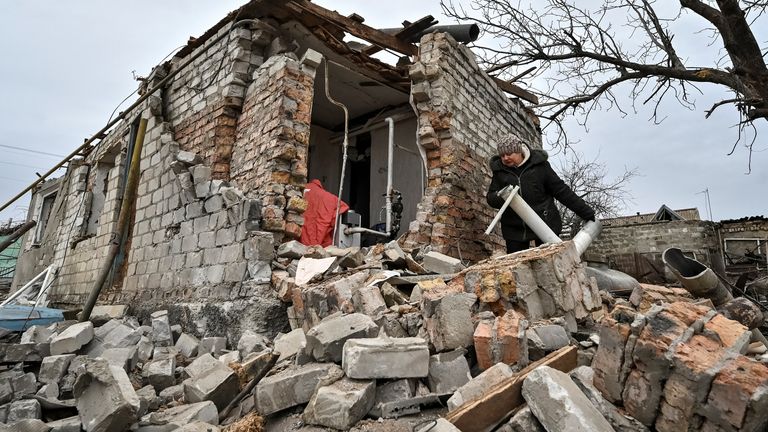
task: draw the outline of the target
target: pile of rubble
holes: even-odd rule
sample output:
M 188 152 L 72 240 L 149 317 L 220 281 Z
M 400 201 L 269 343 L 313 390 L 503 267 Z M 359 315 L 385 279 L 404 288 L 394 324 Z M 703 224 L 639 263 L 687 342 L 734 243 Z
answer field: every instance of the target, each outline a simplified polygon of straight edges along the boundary
M 237 341 L 220 336 L 198 335 L 170 321 L 167 311 L 156 311 L 143 323 L 126 314 L 126 307 L 101 307 L 90 322 L 61 322 L 48 327 L 32 327 L 22 335 L 20 343 L 0 344 L 0 360 L 7 368 L 0 376 L 0 431 L 112 432 L 207 431 L 260 431 L 280 418 L 290 420 L 278 430 L 301 430 L 304 424 L 339 430 L 496 431 L 646 431 L 650 430 L 763 431 L 768 420 L 761 410 L 768 402 L 768 368 L 762 343 L 750 344 L 752 333 L 745 325 L 725 317 L 705 302 L 698 302 L 684 290 L 641 285 L 626 302 L 599 291 L 569 241 L 488 260 L 466 268 L 459 260 L 428 250 L 404 251 L 396 241 L 366 248 L 307 247 L 294 241 L 280 245 L 272 265 L 271 285 L 286 306 L 291 330 L 272 339 L 245 329 Z

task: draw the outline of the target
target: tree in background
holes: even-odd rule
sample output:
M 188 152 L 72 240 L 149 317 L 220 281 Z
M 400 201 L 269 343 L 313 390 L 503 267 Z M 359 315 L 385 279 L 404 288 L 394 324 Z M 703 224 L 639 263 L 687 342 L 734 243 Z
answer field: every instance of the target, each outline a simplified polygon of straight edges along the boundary
M 570 151 L 570 156 L 561 159 L 556 166 L 556 170 L 565 183 L 581 198 L 594 209 L 598 218 L 616 217 L 621 215 L 631 197 L 628 191 L 629 182 L 639 174 L 636 169 L 625 169 L 623 173 L 613 178 L 609 178 L 607 166 L 603 163 L 599 162 L 597 157 L 591 160 L 585 160 L 583 155 Z M 556 202 L 563 219 L 563 233 L 575 233 L 580 229 L 583 221 L 558 202 Z
M 768 7 L 768 0 L 679 0 L 679 8 L 672 2 L 658 2 L 654 0 L 604 0 L 600 2 L 571 0 L 508 1 L 504 0 L 440 0 L 446 14 L 461 21 L 474 21 L 482 27 L 488 37 L 481 40 L 491 46 L 478 46 L 489 71 L 507 79 L 519 70 L 510 67 L 528 67 L 523 74 L 536 68 L 528 78 L 541 78 L 543 88 L 535 89 L 542 102 L 536 106 L 542 119 L 546 119 L 545 127 L 554 125 L 558 131 L 556 141 L 568 143 L 561 121 L 567 114 L 579 114 L 583 123 L 593 109 L 614 108 L 625 114 L 624 92 L 615 95 L 616 86 L 628 83 L 632 107 L 637 102 L 654 104 L 653 121 L 659 121 L 658 110 L 660 103 L 667 98 L 674 98 L 689 109 L 694 109 L 693 90 L 700 92 L 697 83 L 712 83 L 728 89 L 733 96 L 716 103 L 704 112 L 708 118 L 717 107 L 728 105 L 734 107 L 740 115 L 738 143 L 742 141 L 744 128 L 768 117 L 768 70 L 764 58 L 767 48 L 759 43 L 753 32 Z M 700 31 L 710 36 L 709 44 L 679 54 L 674 31 L 693 33 L 681 23 L 691 12 L 701 23 Z M 688 56 L 710 52 L 716 54 L 706 66 L 689 64 Z M 754 139 L 745 143 L 751 152 Z M 721 50 L 710 49 L 713 44 Z

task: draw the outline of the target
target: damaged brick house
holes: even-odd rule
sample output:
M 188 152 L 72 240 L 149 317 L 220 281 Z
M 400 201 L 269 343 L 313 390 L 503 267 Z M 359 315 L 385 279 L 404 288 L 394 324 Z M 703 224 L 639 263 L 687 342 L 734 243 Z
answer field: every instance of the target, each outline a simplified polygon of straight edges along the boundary
M 125 187 L 132 148 L 137 143 L 139 117 L 149 119 L 140 159 L 138 192 L 131 220 L 99 301 L 130 304 L 140 313 L 166 307 L 202 332 L 228 330 L 233 323 L 249 323 L 252 329 L 270 332 L 281 330 L 285 313 L 269 287 L 274 246 L 300 235 L 306 203 L 302 198 L 305 182 L 316 177 L 331 191 L 339 190 L 344 138 L 344 114 L 325 94 L 345 105 L 349 112 L 348 156 L 342 194 L 367 228 L 381 222 L 386 192 L 388 128 L 384 118 L 394 119 L 394 188 L 403 194 L 403 211 L 399 240 L 406 248 L 427 245 L 440 252 L 474 261 L 490 256 L 502 244 L 500 236 L 484 237 L 482 233 L 494 214 L 483 200 L 490 177 L 487 160 L 494 152 L 494 135 L 512 130 L 539 146 L 541 141 L 536 118 L 513 93 L 529 101 L 534 96 L 479 69 L 470 50 L 448 34 L 435 31 L 413 39 L 432 23 L 431 16 L 415 22 L 394 35 L 366 27 L 358 16 L 345 17 L 304 0 L 270 2 L 253 0 L 223 19 L 176 54 L 172 60 L 156 67 L 140 88 L 147 100 L 123 114 L 123 120 L 71 162 L 64 177 L 47 182 L 34 194 L 29 216 L 40 224 L 25 236 L 14 283 L 17 288 L 51 265 L 58 274 L 48 296 L 54 305 L 81 307 L 106 261 Z M 370 56 L 383 47 L 404 56 L 396 67 Z M 370 45 L 343 42 L 346 33 L 367 41 Z M 154 91 L 167 76 L 172 78 Z

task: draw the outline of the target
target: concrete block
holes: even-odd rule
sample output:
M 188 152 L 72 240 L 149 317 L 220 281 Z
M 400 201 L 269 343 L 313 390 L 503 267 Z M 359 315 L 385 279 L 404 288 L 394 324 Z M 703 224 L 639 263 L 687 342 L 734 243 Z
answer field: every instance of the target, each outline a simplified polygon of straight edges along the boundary
M 139 341 L 142 335 L 141 331 L 137 329 L 118 321 L 116 325 L 111 328 L 108 332 L 104 333 L 100 332 L 101 327 L 95 330 L 95 339 L 101 342 L 104 348 L 123 348 L 135 346 Z
M 207 213 L 214 213 L 224 208 L 224 200 L 222 196 L 217 194 L 218 195 L 212 195 L 207 198 L 204 203 L 204 208 Z
M 226 337 L 204 337 L 200 342 L 198 349 L 198 353 L 201 355 L 206 353 L 210 353 L 215 356 L 219 355 L 222 351 L 226 349 L 226 344 L 227 342 Z
M 57 400 L 60 395 L 60 391 L 58 383 L 49 383 L 51 384 L 46 384 L 41 387 L 34 395 L 50 400 Z
M 46 423 L 46 426 L 51 428 L 49 432 L 82 432 L 82 423 L 78 415 L 66 418 Z
M 197 154 L 192 152 L 184 151 L 179 151 L 176 155 L 176 160 L 188 166 L 202 164 L 202 158 Z
M 110 365 L 118 366 L 124 369 L 128 372 L 132 371 L 135 367 L 138 361 L 138 352 L 136 347 L 127 347 L 125 348 L 109 348 L 103 351 L 99 357 L 100 357 L 108 361 Z
M 170 357 L 159 360 L 155 360 L 145 366 L 143 373 L 144 377 L 148 379 L 149 384 L 153 386 L 157 391 L 161 391 L 168 387 L 176 384 L 174 375 L 176 367 L 175 357 Z
M 547 431 L 557 432 L 561 431 L 586 432 L 615 431 L 608 422 L 576 385 L 566 374 L 547 366 L 541 366 L 530 372 L 523 383 L 522 394 L 531 410 Z
M 306 407 L 302 417 L 306 423 L 329 427 L 342 430 L 349 429 L 365 416 L 374 404 L 376 381 L 364 380 L 354 380 L 347 378 L 342 378 L 332 384 L 319 388 Z
M 306 347 L 307 341 L 304 331 L 300 327 L 286 334 L 277 336 L 274 340 L 274 351 L 280 355 L 278 362 L 294 355 L 298 353 Z
M 464 269 L 465 267 L 460 260 L 437 252 L 432 251 L 425 254 L 423 258 L 422 265 L 426 270 L 439 274 L 450 274 L 457 273 Z
M 347 376 L 356 379 L 383 379 L 414 378 L 427 377 L 429 368 L 429 351 L 426 341 L 421 338 L 379 338 L 375 339 L 350 339 L 344 344 L 342 359 L 342 366 Z
M 447 394 L 452 393 L 471 380 L 471 376 L 468 363 L 464 355 L 464 350 L 456 350 L 449 352 L 441 353 L 430 356 L 428 380 L 430 391 L 437 394 Z
M 278 247 L 277 256 L 281 258 L 285 258 L 298 259 L 308 252 L 307 247 L 301 243 L 295 240 L 290 241 L 282 244 Z
M 172 346 L 173 344 L 172 333 L 169 322 L 168 313 L 165 309 L 164 310 L 156 311 L 151 314 L 152 330 L 152 340 L 155 346 Z
M 249 278 L 256 283 L 269 283 L 271 280 L 272 272 L 271 263 L 267 261 L 249 261 L 247 264 Z
M 274 235 L 269 232 L 263 232 L 257 231 L 249 234 L 249 235 L 244 244 L 244 255 L 247 260 L 252 261 L 272 261 L 275 255 L 274 244 Z
M 323 58 L 322 54 L 312 49 L 307 49 L 304 54 L 300 60 L 301 64 L 316 70 L 320 65 Z
M 448 410 L 452 411 L 465 403 L 485 395 L 488 389 L 510 378 L 514 373 L 510 367 L 503 363 L 497 363 L 458 389 L 447 401 Z
M 359 313 L 327 318 L 307 332 L 305 352 L 317 361 L 322 362 L 328 361 L 337 363 L 341 361 L 344 344 L 348 339 L 371 338 L 377 336 L 379 328 L 369 316 Z
M 45 423 L 38 419 L 25 419 L 7 425 L 0 422 L 0 432 L 49 432 L 50 428 Z M 10 410 L 10 405 L 4 406 L 6 410 Z
M 44 358 L 41 364 L 38 379 L 40 382 L 45 384 L 54 382 L 58 383 L 67 373 L 70 363 L 75 356 L 75 354 L 64 354 L 66 355 L 51 356 Z
M 42 415 L 42 411 L 40 403 L 35 399 L 27 399 L 25 400 L 19 400 L 11 403 L 9 409 L 6 423 L 11 424 L 22 420 L 31 419 L 40 419 Z
M 534 415 L 527 405 L 519 409 L 508 422 L 500 427 L 496 432 L 547 432 L 545 429 Z
M 38 391 L 36 378 L 33 372 L 28 372 L 28 373 L 17 376 L 10 379 L 14 394 L 14 399 L 20 399 L 34 394 Z
M 206 353 L 199 356 L 191 363 L 187 366 L 184 370 L 186 377 L 197 377 L 201 375 L 210 369 L 218 367 L 221 363 L 209 353 Z
M 423 426 L 416 430 L 416 432 L 461 432 L 461 430 L 456 427 L 450 422 L 443 418 L 440 417 L 432 421 L 428 422 Z
M 593 386 L 594 374 L 594 370 L 587 366 L 579 366 L 568 374 L 573 381 L 598 410 L 606 419 L 616 431 L 627 432 L 651 432 L 648 428 L 635 419 L 626 415 L 615 406 L 606 400 L 604 396 Z M 678 429 L 683 424 L 678 416 L 678 422 L 674 429 Z M 675 385 L 669 381 L 667 388 L 671 390 Z M 656 428 L 660 431 L 664 430 L 660 427 Z M 665 412 L 665 408 L 662 408 L 661 412 Z
M 271 358 L 272 350 L 268 348 L 260 352 L 254 352 L 245 357 L 241 363 L 241 366 L 248 377 L 253 378 L 265 367 Z
M 183 384 L 179 384 L 168 387 L 163 390 L 159 392 L 158 396 L 160 399 L 162 404 L 168 405 L 175 401 L 178 402 L 182 401 L 184 396 Z
M 155 347 L 153 351 L 152 358 L 154 360 L 159 360 L 171 357 L 175 357 L 179 352 L 175 347 L 171 346 L 163 346 L 161 347 Z
M 191 335 L 186 333 L 182 333 L 179 337 L 176 342 L 175 347 L 185 358 L 190 359 L 196 357 L 198 353 L 198 349 L 200 342 L 197 338 Z
M 140 407 L 140 401 L 124 369 L 109 365 L 105 359 L 84 359 L 82 366 L 78 368 L 78 374 L 73 391 L 76 400 L 76 404 L 84 429 L 89 432 L 124 431 L 136 420 Z
M 73 324 L 51 339 L 50 350 L 51 355 L 57 355 L 74 353 L 93 339 L 94 335 L 94 328 L 92 323 L 88 321 L 81 323 Z
M 4 378 L 0 378 L 0 406 L 9 402 L 13 400 L 14 394 L 10 379 Z M 2 417 L 0 417 L 0 422 L 2 422 Z
M 249 330 L 245 330 L 238 341 L 237 348 L 242 358 L 246 358 L 250 354 L 254 352 L 260 352 L 268 348 L 269 344 L 269 339 L 262 335 Z
M 239 390 L 238 383 L 238 379 L 234 371 L 217 360 L 216 365 L 208 368 L 202 373 L 194 377 L 189 378 L 183 382 L 185 400 L 191 402 L 212 401 L 216 406 L 220 410 L 227 406 L 237 394 Z
M 409 399 L 415 396 L 416 388 L 416 380 L 412 379 L 401 379 L 393 381 L 380 383 L 376 389 L 376 394 L 373 406 L 369 412 L 371 416 L 383 418 L 388 418 L 387 413 L 384 413 L 382 409 L 389 403 L 396 402 Z M 398 413 L 398 415 L 406 415 L 418 413 L 419 410 L 412 412 L 406 412 Z
M 537 360 L 544 357 L 547 354 L 570 344 L 570 339 L 564 327 L 557 325 L 543 325 L 530 328 L 526 332 L 529 356 L 531 360 Z
M 184 425 L 197 421 L 199 421 L 213 425 L 218 425 L 218 410 L 212 401 L 204 401 L 202 402 L 185 404 L 177 406 L 145 415 L 141 420 L 141 424 L 148 425 L 168 426 L 168 429 L 148 428 L 146 432 L 155 432 L 161 430 L 177 430 Z M 138 432 L 144 432 L 140 426 Z
M 222 430 L 217 426 L 211 425 L 211 424 L 199 421 L 195 421 L 181 426 L 180 428 L 175 431 L 180 432 L 219 432 Z
M 218 360 L 225 365 L 228 365 L 233 362 L 238 363 L 240 362 L 240 355 L 239 351 L 232 351 L 221 354 L 218 359 Z
M 352 296 L 352 300 L 356 311 L 372 317 L 375 317 L 387 311 L 387 306 L 381 293 L 378 287 L 374 286 L 365 286 L 353 291 Z
M 25 344 L 31 343 L 35 344 L 40 343 L 50 343 L 52 336 L 53 338 L 54 333 L 53 331 L 44 326 L 34 325 L 36 326 L 32 326 L 23 333 L 21 337 L 20 343 Z
M 208 181 L 211 179 L 211 168 L 203 165 L 197 165 L 190 167 L 189 171 L 192 176 L 194 183 L 196 184 Z
M 263 415 L 267 415 L 295 406 L 309 402 L 319 382 L 329 384 L 342 377 L 343 373 L 339 367 L 332 363 L 311 363 L 300 366 L 292 366 L 280 372 L 264 378 L 257 384 L 254 397 L 255 405 L 258 412 Z
M 90 320 L 98 322 L 104 322 L 108 321 L 112 319 L 121 319 L 125 317 L 127 313 L 128 309 L 128 305 L 96 305 L 93 309 L 91 315 Z
M 151 358 L 154 351 L 154 345 L 149 337 L 143 336 L 139 340 L 137 347 L 137 356 L 138 360 L 145 363 Z
M 160 399 L 157 395 L 155 388 L 151 385 L 147 385 L 135 391 L 140 401 L 140 405 L 139 416 L 143 416 L 145 414 L 150 410 L 154 411 L 158 409 L 161 403 Z
M 438 352 L 452 350 L 458 348 L 466 348 L 473 345 L 473 339 L 474 327 L 472 321 L 472 308 L 477 298 L 474 294 L 466 293 L 455 293 L 446 295 L 429 302 L 433 304 L 433 313 L 425 315 L 425 326 L 431 342 Z

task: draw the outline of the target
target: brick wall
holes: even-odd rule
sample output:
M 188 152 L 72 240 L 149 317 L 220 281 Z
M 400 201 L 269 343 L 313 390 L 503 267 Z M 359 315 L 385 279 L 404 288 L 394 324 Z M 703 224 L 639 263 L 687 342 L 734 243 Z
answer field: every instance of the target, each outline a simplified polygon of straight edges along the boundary
M 504 94 L 488 75 L 479 68 L 471 51 L 445 33 L 434 33 L 422 37 L 418 58 L 409 71 L 412 82 L 411 100 L 418 117 L 418 141 L 426 152 L 428 181 L 424 196 L 418 207 L 417 215 L 403 241 L 407 247 L 430 243 L 438 251 L 467 260 L 478 260 L 489 256 L 503 245 L 499 229 L 490 237 L 482 234 L 496 212 L 485 203 L 485 195 L 492 176 L 487 162 L 495 152 L 494 138 L 501 133 L 514 131 L 537 148 L 541 146 L 541 138 L 533 119 L 520 102 Z

